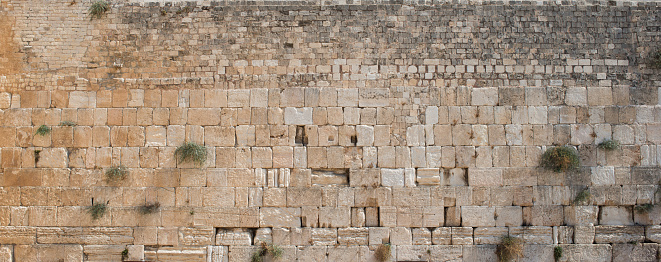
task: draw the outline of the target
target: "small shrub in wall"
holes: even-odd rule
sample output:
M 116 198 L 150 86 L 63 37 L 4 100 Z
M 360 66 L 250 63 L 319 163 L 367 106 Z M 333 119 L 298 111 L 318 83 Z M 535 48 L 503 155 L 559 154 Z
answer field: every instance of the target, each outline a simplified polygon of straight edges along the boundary
M 100 18 L 110 9 L 110 5 L 107 1 L 101 0 L 96 0 L 98 1 L 93 2 L 88 11 L 92 19 L 95 18 Z
M 36 135 L 45 136 L 51 133 L 51 128 L 45 125 L 41 125 L 36 131 L 35 133 Z
M 619 141 L 615 140 L 607 139 L 609 140 L 604 140 L 604 141 L 598 144 L 598 148 L 601 149 L 608 151 L 610 151 L 615 150 L 620 148 L 620 144 Z
M 277 260 L 282 257 L 284 250 L 278 246 L 274 244 L 268 244 L 264 242 L 262 242 L 260 248 L 252 255 L 251 260 L 253 262 L 261 262 L 263 261 L 265 257 L 270 257 L 272 261 L 273 260 Z
M 574 148 L 567 146 L 563 146 L 561 147 L 555 147 L 548 149 L 543 153 L 541 161 L 541 165 L 546 168 L 552 170 L 556 172 L 562 172 L 579 167 L 579 159 L 578 152 Z
M 178 162 L 179 163 L 183 163 L 191 161 L 201 166 L 206 161 L 207 155 L 206 147 L 205 147 L 194 142 L 187 142 L 180 146 L 175 150 L 175 156 Z
M 87 212 L 92 216 L 93 220 L 96 220 L 103 216 L 106 213 L 107 209 L 107 204 L 105 203 L 97 203 L 87 208 Z
M 498 262 L 505 262 L 514 261 L 522 256 L 523 254 L 524 242 L 519 238 L 514 237 L 507 235 L 509 236 L 503 236 L 501 244 L 497 245 L 496 253 L 498 257 Z

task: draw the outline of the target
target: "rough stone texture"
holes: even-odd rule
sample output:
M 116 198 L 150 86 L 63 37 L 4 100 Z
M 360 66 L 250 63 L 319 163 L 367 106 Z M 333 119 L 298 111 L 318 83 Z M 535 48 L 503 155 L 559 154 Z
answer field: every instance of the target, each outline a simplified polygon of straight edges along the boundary
M 117 261 L 126 247 L 131 259 L 157 261 L 248 261 L 261 242 L 278 244 L 285 250 L 282 261 L 372 261 L 379 244 L 391 243 L 392 260 L 495 261 L 495 246 L 505 234 L 523 238 L 527 244 L 522 261 L 551 261 L 553 248 L 557 243 L 566 250 L 562 261 L 657 260 L 660 218 L 657 193 L 661 176 L 661 77 L 648 63 L 659 41 L 658 1 L 485 2 L 279 1 L 265 3 L 208 1 L 113 0 L 110 10 L 98 18 L 87 17 L 91 1 L 6 0 L 0 6 L 0 261 Z M 581 168 L 556 173 L 539 168 L 541 155 L 551 146 L 575 145 L 581 158 Z M 205 165 L 179 162 L 173 152 L 187 140 L 207 147 Z M 105 172 L 122 165 L 129 171 L 125 179 L 109 179 Z M 88 209 L 93 204 L 106 203 L 105 213 L 93 220 Z M 596 146 L 607 139 L 619 140 L 621 148 L 610 151 Z M 160 203 L 155 212 L 140 212 L 152 203 Z M 590 199 L 573 201 L 584 188 Z M 36 134 L 41 125 L 51 128 L 50 132 Z

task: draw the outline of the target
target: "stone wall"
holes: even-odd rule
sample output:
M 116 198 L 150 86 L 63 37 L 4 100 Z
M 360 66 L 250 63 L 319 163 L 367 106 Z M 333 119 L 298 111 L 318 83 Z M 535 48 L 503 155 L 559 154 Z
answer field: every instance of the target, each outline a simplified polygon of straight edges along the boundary
M 392 261 L 496 261 L 496 247 L 506 234 L 526 241 L 522 261 L 552 261 L 555 246 L 564 249 L 561 261 L 658 261 L 661 238 L 661 77 L 650 61 L 661 39 L 661 2 L 415 2 L 331 1 L 187 2 L 113 1 L 111 10 L 98 20 L 86 14 L 92 1 L 11 0 L 0 3 L 0 159 L 0 261 L 120 261 L 125 249 L 128 260 L 187 261 L 249 261 L 263 241 L 283 248 L 282 261 L 377 261 L 375 253 L 383 243 L 391 243 Z M 582 160 L 579 168 L 557 173 L 540 167 L 541 154 L 557 145 L 575 148 Z M 176 161 L 175 149 L 188 141 L 206 146 L 207 160 L 203 165 Z M 120 165 L 129 171 L 124 179 L 109 179 L 107 172 Z M 89 207 L 105 202 L 107 211 L 94 220 Z M 596 146 L 611 138 L 622 145 L 612 152 Z M 36 134 L 41 125 L 51 128 L 50 132 Z

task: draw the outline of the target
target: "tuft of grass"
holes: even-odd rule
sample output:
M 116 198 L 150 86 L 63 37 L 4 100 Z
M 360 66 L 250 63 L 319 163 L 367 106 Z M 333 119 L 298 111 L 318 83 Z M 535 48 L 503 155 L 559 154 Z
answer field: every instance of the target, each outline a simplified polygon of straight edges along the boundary
M 159 202 L 156 202 L 148 204 L 140 207 L 140 212 L 143 214 L 150 214 L 154 213 L 158 211 L 160 207 L 160 203 Z
M 276 260 L 283 256 L 284 250 L 278 246 L 274 244 L 268 244 L 264 242 L 261 242 L 261 246 L 251 257 L 251 261 L 254 262 L 262 262 L 264 257 L 270 257 L 272 261 L 273 260 Z
M 560 258 L 562 258 L 564 249 L 560 246 L 555 246 L 554 249 L 554 259 L 556 262 L 560 260 Z
M 206 161 L 207 155 L 206 147 L 205 147 L 194 142 L 187 142 L 180 146 L 175 150 L 175 156 L 180 164 L 188 161 L 192 161 L 198 165 L 202 165 Z
M 101 18 L 105 12 L 106 13 L 110 8 L 110 4 L 106 1 L 102 0 L 96 0 L 90 7 L 88 11 L 92 19 L 95 18 Z
M 122 260 L 126 260 L 128 257 L 128 252 L 129 254 L 128 248 L 126 248 L 122 251 L 121 256 L 122 254 Z
M 115 181 L 122 180 L 126 178 L 129 172 L 127 168 L 125 166 L 119 165 L 120 166 L 115 166 L 111 167 L 106 170 L 105 174 L 108 180 Z
M 586 188 L 584 189 L 578 193 L 572 202 L 572 205 L 577 205 L 585 202 L 589 202 L 591 195 L 589 189 L 590 188 Z
M 608 139 L 598 144 L 598 148 L 601 149 L 608 151 L 610 151 L 615 150 L 620 148 L 620 144 L 619 141 L 615 140 Z
M 376 257 L 378 261 L 383 262 L 390 260 L 391 256 L 391 244 L 389 243 L 385 243 L 380 245 L 379 245 L 375 252 L 375 257 Z
M 105 203 L 98 203 L 94 205 L 87 208 L 87 212 L 90 213 L 90 214 L 94 220 L 95 220 L 101 217 L 106 213 L 107 209 L 107 204 Z
M 650 212 L 654 207 L 654 205 L 649 203 L 645 204 L 639 205 L 636 205 L 634 208 L 635 211 L 640 214 L 644 214 Z
M 51 128 L 45 125 L 41 125 L 36 131 L 35 133 L 36 135 L 45 136 L 51 133 Z
M 652 68 L 661 69 L 661 49 L 654 52 L 652 53 L 650 57 L 650 64 Z
M 508 262 L 517 259 L 523 255 L 524 242 L 519 238 L 514 237 L 507 235 L 508 236 L 503 236 L 502 241 L 497 247 L 496 253 L 498 257 L 499 262 Z
M 69 126 L 73 127 L 78 125 L 74 122 L 70 121 L 61 121 L 59 124 L 59 126 Z
M 556 147 L 547 150 L 543 153 L 541 161 L 542 166 L 548 169 L 552 170 L 556 172 L 562 172 L 571 169 L 577 168 L 579 165 L 579 157 L 577 152 L 574 148 L 566 146 Z

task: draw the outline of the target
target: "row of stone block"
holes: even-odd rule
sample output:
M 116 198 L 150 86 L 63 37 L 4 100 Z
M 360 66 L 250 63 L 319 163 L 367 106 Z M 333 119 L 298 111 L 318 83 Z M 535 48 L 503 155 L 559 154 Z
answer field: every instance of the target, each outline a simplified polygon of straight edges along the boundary
M 79 148 L 5 147 L 0 150 L 0 167 L 5 168 L 83 168 L 94 169 L 120 166 L 149 169 L 158 168 L 264 168 L 268 169 L 279 168 L 345 169 L 350 168 L 360 169 L 379 168 L 442 168 L 446 169 L 459 168 L 495 168 L 496 172 L 525 168 L 532 169 L 540 166 L 541 155 L 550 147 L 534 146 L 438 146 L 418 147 L 396 146 L 370 147 L 304 147 L 277 146 L 273 147 L 208 147 L 206 161 L 200 165 L 195 163 L 178 161 L 175 157 L 176 147 L 119 147 Z M 621 169 L 631 166 L 638 166 L 654 168 L 661 164 L 661 146 L 622 146 L 620 150 L 608 151 L 599 149 L 595 146 L 579 147 L 579 155 L 582 160 L 581 164 L 583 169 L 593 168 L 598 165 L 609 167 L 608 171 L 613 168 Z
M 17 93 L 0 93 L 0 108 L 47 108 L 54 107 L 63 108 L 162 107 L 218 108 L 227 107 L 237 108 L 256 107 L 378 107 L 390 105 L 416 91 L 412 87 L 401 91 L 394 88 L 337 88 L 295 87 L 282 89 L 276 88 L 269 89 L 263 88 L 239 89 L 187 89 L 179 90 L 143 89 L 123 89 L 92 91 L 24 91 Z M 551 105 L 588 106 L 602 106 L 639 104 L 658 105 L 658 88 L 638 88 L 622 86 L 610 87 L 570 87 L 566 88 L 556 87 L 489 87 L 477 88 L 461 86 L 449 88 L 430 87 L 428 92 L 437 97 L 430 101 L 430 105 L 441 106 L 469 105 L 476 106 L 540 106 Z M 420 68 L 408 67 L 416 71 Z
M 391 206 L 370 207 L 368 203 L 358 202 L 352 205 L 346 203 L 340 191 L 336 197 L 339 206 L 301 206 L 296 203 L 279 203 L 280 199 L 271 200 L 264 198 L 261 203 L 251 203 L 253 199 L 235 199 L 234 191 L 220 190 L 216 194 L 206 193 L 203 197 L 185 196 L 176 196 L 203 202 L 190 205 L 182 203 L 176 207 L 166 202 L 157 210 L 146 214 L 140 211 L 149 203 L 161 203 L 157 201 L 140 204 L 116 204 L 106 208 L 106 212 L 97 220 L 93 220 L 87 206 L 0 206 L 0 225 L 23 226 L 174 226 L 191 224 L 224 227 L 307 227 L 319 228 L 379 226 L 392 227 L 428 227 L 451 226 L 482 227 L 532 225 L 537 226 L 590 225 L 659 225 L 661 221 L 658 214 L 661 209 L 657 206 L 574 206 L 552 205 L 518 206 L 454 206 L 450 207 L 438 206 L 403 206 L 401 202 Z M 302 204 L 320 204 L 309 201 Z M 402 200 L 412 200 L 409 195 Z M 378 201 L 368 197 L 367 201 Z M 269 196 L 276 193 L 264 193 Z
M 172 125 L 168 126 L 103 126 L 53 127 L 45 135 L 36 134 L 39 127 L 0 127 L 0 135 L 7 138 L 0 142 L 1 147 L 64 147 L 75 148 L 98 147 L 148 147 L 181 146 L 186 140 L 211 147 L 241 147 L 262 146 L 273 147 L 288 146 L 331 147 L 335 146 L 352 147 L 379 147 L 406 146 L 413 147 L 436 146 L 512 146 L 583 145 L 595 145 L 610 139 L 619 141 L 621 145 L 654 146 L 661 143 L 661 125 L 656 124 L 642 125 L 612 125 L 608 124 L 586 125 L 582 124 L 562 125 L 419 125 L 408 127 L 401 136 L 389 125 L 326 126 L 264 125 L 244 125 L 233 127 Z
M 133 261 L 191 261 L 210 262 L 249 261 L 255 252 L 259 252 L 260 246 L 243 246 L 157 247 L 141 245 L 117 245 L 40 244 L 36 245 L 17 245 L 0 247 L 0 258 L 6 261 L 46 261 L 50 259 L 57 259 L 74 262 L 81 261 L 118 261 L 122 259 L 122 251 L 129 250 L 126 259 Z M 599 262 L 656 261 L 659 244 L 645 243 L 643 244 L 593 244 L 525 245 L 520 261 L 537 261 L 550 262 L 554 261 L 553 251 L 556 246 L 563 247 L 563 255 L 558 261 L 592 261 Z M 399 245 L 389 247 L 391 256 L 387 261 L 497 261 L 496 245 Z M 380 261 L 375 257 L 380 245 L 342 246 L 328 246 L 289 245 L 280 247 L 283 251 L 281 261 L 352 261 L 369 262 Z
M 523 261 L 553 261 L 553 247 L 558 246 L 563 248 L 563 258 L 559 261 L 575 261 L 579 260 L 600 261 L 627 261 L 634 258 L 638 261 L 655 261 L 659 248 L 658 239 L 654 239 L 656 243 L 638 244 L 646 238 L 640 230 L 620 227 L 586 229 L 525 227 L 516 228 L 439 228 L 431 232 L 427 229 L 387 228 L 357 228 L 339 229 L 334 232 L 317 232 L 313 229 L 304 228 L 292 229 L 274 228 L 271 233 L 271 229 L 258 229 L 253 239 L 237 230 L 219 230 L 216 236 L 216 243 L 212 243 L 210 235 L 214 233 L 213 228 L 181 228 L 178 237 L 182 242 L 171 247 L 121 242 L 111 243 L 100 241 L 76 241 L 76 237 L 93 237 L 93 235 L 79 235 L 82 229 L 64 229 L 72 232 L 70 242 L 34 243 L 3 245 L 0 249 L 0 256 L 18 261 L 28 261 L 51 258 L 68 257 L 68 261 L 82 261 L 83 253 L 91 261 L 119 259 L 123 250 L 128 250 L 128 259 L 166 260 L 207 261 L 247 261 L 250 256 L 258 250 L 261 242 L 274 243 L 284 250 L 282 259 L 309 261 L 370 261 L 374 261 L 374 253 L 384 243 L 389 243 L 393 261 L 427 259 L 438 261 L 490 261 L 496 259 L 495 246 L 501 243 L 503 236 L 510 235 L 524 240 L 524 254 Z M 595 239 L 594 243 L 572 243 L 571 235 L 567 238 L 566 234 L 580 234 L 583 240 Z M 106 230 L 93 227 L 89 232 Z M 66 256 L 62 251 L 62 247 L 67 252 Z M 255 244 L 251 245 L 250 240 L 254 240 Z M 51 232 L 63 232 L 57 230 Z
M 262 242 L 284 246 L 295 245 L 333 246 L 376 245 L 389 243 L 395 246 L 404 245 L 470 245 L 499 244 L 503 236 L 519 237 L 528 244 L 597 244 L 661 242 L 661 226 L 608 226 L 604 225 L 562 226 L 463 227 L 410 228 L 406 227 L 367 227 L 321 228 L 298 227 L 284 228 L 277 227 L 245 228 L 217 228 L 201 225 L 193 227 L 159 227 L 153 226 L 131 227 L 46 227 L 2 226 L 0 240 L 3 245 L 10 244 L 73 244 L 96 245 L 125 245 L 129 244 L 171 246 L 197 246 L 210 245 L 243 246 L 257 245 Z

